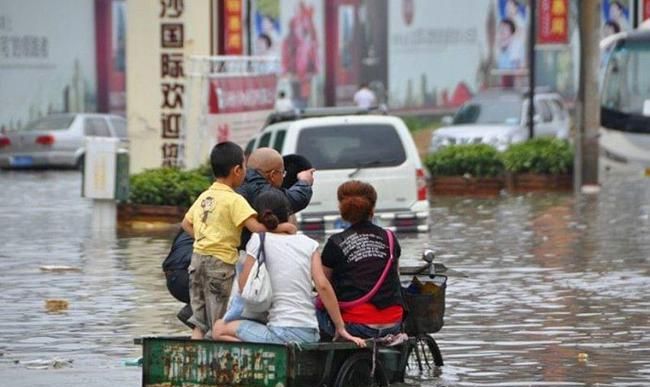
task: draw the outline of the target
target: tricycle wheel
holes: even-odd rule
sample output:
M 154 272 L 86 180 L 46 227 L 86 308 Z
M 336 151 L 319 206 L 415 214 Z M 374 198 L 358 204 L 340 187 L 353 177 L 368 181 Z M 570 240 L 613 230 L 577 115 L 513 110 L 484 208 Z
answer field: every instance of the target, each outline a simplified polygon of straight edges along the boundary
M 421 335 L 416 338 L 415 344 L 409 348 L 407 360 L 407 367 L 412 370 L 417 368 L 421 373 L 425 368 L 432 369 L 434 365 L 439 367 L 443 365 L 443 359 L 439 347 L 433 338 L 428 335 Z
M 371 375 L 372 367 L 372 354 L 368 352 L 360 352 L 351 356 L 344 361 L 335 379 L 334 387 L 359 387 L 378 386 L 383 387 L 389 385 L 388 378 L 381 362 L 377 359 L 375 364 L 374 379 Z

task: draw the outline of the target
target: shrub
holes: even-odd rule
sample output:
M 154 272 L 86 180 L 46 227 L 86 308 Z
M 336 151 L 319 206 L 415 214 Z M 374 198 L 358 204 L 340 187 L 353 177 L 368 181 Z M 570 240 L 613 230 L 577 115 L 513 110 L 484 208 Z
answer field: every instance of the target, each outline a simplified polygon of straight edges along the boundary
M 477 177 L 490 177 L 501 175 L 504 169 L 501 161 L 495 148 L 486 144 L 469 144 L 467 145 L 453 145 L 442 148 L 440 151 L 429 155 L 426 159 L 425 163 L 432 175 L 444 176 L 469 175 Z
M 507 150 L 500 155 L 502 161 L 507 171 L 515 173 L 560 174 L 571 173 L 573 166 L 573 150 L 567 141 L 553 138 L 545 137 L 547 138 L 537 138 L 521 143 L 511 145 Z
M 184 207 L 188 207 L 195 201 L 199 194 L 209 187 L 212 181 L 199 170 L 185 171 L 174 168 L 161 168 L 146 170 L 130 177 L 130 202 L 137 204 L 160 205 L 170 205 Z

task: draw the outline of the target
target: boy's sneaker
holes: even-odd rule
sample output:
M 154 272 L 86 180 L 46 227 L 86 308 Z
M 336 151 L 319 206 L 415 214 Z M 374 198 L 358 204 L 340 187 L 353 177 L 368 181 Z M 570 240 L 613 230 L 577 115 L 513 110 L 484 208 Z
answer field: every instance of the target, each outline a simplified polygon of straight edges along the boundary
M 187 326 L 192 329 L 194 329 L 195 325 L 189 322 L 188 321 L 190 317 L 191 317 L 193 313 L 190 304 L 186 304 L 177 314 L 177 318 Z

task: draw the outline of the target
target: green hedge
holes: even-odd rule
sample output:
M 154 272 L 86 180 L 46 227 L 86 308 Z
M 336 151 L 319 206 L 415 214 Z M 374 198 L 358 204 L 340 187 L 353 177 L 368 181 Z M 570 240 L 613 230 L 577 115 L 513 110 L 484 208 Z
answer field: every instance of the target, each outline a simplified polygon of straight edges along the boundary
M 424 162 L 433 176 L 447 176 L 470 175 L 476 177 L 491 177 L 500 175 L 504 172 L 504 167 L 495 148 L 486 144 L 471 144 L 467 145 L 453 145 L 442 148 L 440 151 L 429 155 Z
M 204 168 L 200 168 L 196 170 L 186 171 L 174 168 L 161 168 L 146 170 L 130 177 L 130 192 L 129 201 L 135 204 L 162 205 L 170 205 L 184 207 L 188 207 L 195 201 L 199 194 L 210 186 L 212 179 L 207 176 Z
M 514 173 L 559 174 L 566 174 L 572 171 L 574 158 L 573 151 L 568 141 L 546 137 L 533 139 L 525 142 L 511 145 L 500 157 L 507 171 Z

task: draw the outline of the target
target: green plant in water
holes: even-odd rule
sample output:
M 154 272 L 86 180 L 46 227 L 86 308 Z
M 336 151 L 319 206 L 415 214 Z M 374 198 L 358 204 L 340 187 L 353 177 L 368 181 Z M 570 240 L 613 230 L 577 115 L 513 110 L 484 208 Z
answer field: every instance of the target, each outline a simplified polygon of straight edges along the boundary
M 161 168 L 146 170 L 130 177 L 130 202 L 137 204 L 160 205 L 170 205 L 184 207 L 188 207 L 195 201 L 199 194 L 210 186 L 212 179 L 208 178 L 200 169 L 188 171 L 184 171 L 176 168 Z
M 512 173 L 525 173 L 548 174 L 554 175 L 561 174 L 566 174 L 572 172 L 574 156 L 573 150 L 569 143 L 565 140 L 546 137 L 532 139 L 525 142 L 512 145 L 504 152 L 500 156 L 506 170 Z
M 448 146 L 435 153 L 428 155 L 425 161 L 427 167 L 433 176 L 449 176 L 470 175 L 476 177 L 494 177 L 502 174 L 504 170 L 502 163 L 495 148 L 486 144 L 469 144 L 467 145 L 454 145 Z

